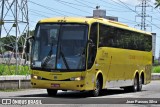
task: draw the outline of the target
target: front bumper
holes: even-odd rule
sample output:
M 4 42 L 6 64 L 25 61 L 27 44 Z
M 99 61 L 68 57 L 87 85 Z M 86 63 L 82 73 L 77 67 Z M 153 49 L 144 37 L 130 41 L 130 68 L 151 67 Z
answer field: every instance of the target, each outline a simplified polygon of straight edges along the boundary
M 47 80 L 43 80 L 31 79 L 31 83 L 33 88 L 39 88 L 50 89 L 65 90 L 76 90 L 81 91 L 86 90 L 85 87 L 86 87 L 85 84 L 84 80 L 78 81 L 57 81 Z

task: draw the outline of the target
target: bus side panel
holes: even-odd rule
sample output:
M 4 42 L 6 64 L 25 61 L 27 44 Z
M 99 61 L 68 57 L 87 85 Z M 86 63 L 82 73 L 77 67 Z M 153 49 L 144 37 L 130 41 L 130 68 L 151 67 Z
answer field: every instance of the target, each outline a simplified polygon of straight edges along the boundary
M 122 81 L 126 80 L 127 79 L 132 79 L 130 78 L 126 78 L 125 76 L 125 72 L 130 72 L 131 68 L 130 70 L 130 64 L 129 64 L 127 55 L 126 51 L 122 49 L 103 47 L 102 49 L 102 47 L 98 49 L 97 59 L 100 59 L 97 61 L 100 67 L 99 68 L 103 73 L 105 79 L 104 82 L 108 84 L 107 82 L 109 82 L 110 86 L 109 87 L 116 87 L 117 85 L 113 83 L 117 83 L 120 79 L 121 83 L 123 83 Z M 134 74 L 129 74 L 132 75 Z M 123 85 L 125 84 L 121 84 Z M 105 86 L 107 87 L 109 86 Z M 119 83 L 118 84 L 119 86 Z
M 152 61 L 151 59 L 152 57 L 151 52 L 147 52 L 132 50 L 123 49 L 111 48 L 102 47 L 98 49 L 97 60 L 98 65 L 99 65 L 98 69 L 100 69 L 103 73 L 105 80 L 103 81 L 113 83 L 112 86 L 112 87 L 116 87 L 116 84 L 114 83 L 119 83 L 115 81 L 123 81 L 122 84 L 123 82 L 122 86 L 125 86 L 125 81 L 128 80 L 130 81 L 134 79 L 136 72 L 137 72 L 140 74 L 141 71 L 144 72 L 144 80 L 145 84 L 150 82 L 151 78 L 151 65 Z M 129 85 L 134 85 L 131 83 L 129 83 Z M 119 87 L 119 84 L 118 85 Z

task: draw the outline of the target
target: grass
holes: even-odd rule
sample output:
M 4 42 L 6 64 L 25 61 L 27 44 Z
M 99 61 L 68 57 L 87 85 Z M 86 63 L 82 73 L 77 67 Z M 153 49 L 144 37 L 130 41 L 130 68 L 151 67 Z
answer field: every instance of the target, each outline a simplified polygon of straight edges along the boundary
M 10 65 L 0 64 L 0 75 L 29 75 L 30 74 L 29 71 L 30 70 L 28 66 L 24 65 L 25 66 L 20 65 L 18 66 L 18 70 L 16 73 L 16 66 L 14 65 Z M 155 73 L 160 73 L 160 66 L 153 66 L 152 68 L 152 72 Z
M 18 71 L 16 71 L 16 65 L 10 65 L 0 64 L 0 75 L 28 75 L 29 73 L 29 67 L 25 65 L 24 66 L 20 65 L 18 67 Z
M 154 73 L 160 73 L 160 66 L 153 66 L 152 71 Z
M 154 64 L 158 64 L 158 60 L 154 60 Z

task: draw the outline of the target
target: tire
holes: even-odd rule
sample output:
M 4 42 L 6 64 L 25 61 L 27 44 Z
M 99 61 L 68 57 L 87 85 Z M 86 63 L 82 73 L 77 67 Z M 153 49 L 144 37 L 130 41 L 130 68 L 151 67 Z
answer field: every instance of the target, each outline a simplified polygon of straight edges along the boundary
M 51 89 L 47 89 L 47 92 L 49 96 L 56 96 L 57 92 L 57 90 Z
M 95 97 L 99 96 L 99 95 L 101 91 L 102 87 L 99 77 L 96 81 L 96 83 L 94 88 L 95 89 L 90 91 L 91 96 Z
M 138 91 L 141 91 L 142 89 L 142 83 L 143 79 L 141 75 L 138 82 Z
M 139 87 L 138 83 L 139 85 L 138 79 L 139 81 L 137 74 L 134 79 L 134 83 L 132 87 L 131 85 L 131 91 L 134 92 L 138 91 L 138 85 Z
M 137 92 L 138 90 L 139 84 L 138 79 L 139 81 L 137 74 L 134 79 L 134 83 L 133 86 L 124 87 L 124 90 L 127 92 Z

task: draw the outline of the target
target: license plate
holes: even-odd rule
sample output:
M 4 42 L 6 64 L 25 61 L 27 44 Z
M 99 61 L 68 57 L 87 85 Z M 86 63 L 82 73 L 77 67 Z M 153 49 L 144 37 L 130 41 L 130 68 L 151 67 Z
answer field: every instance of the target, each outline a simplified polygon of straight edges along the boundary
M 60 87 L 60 84 L 51 84 L 51 87 Z

